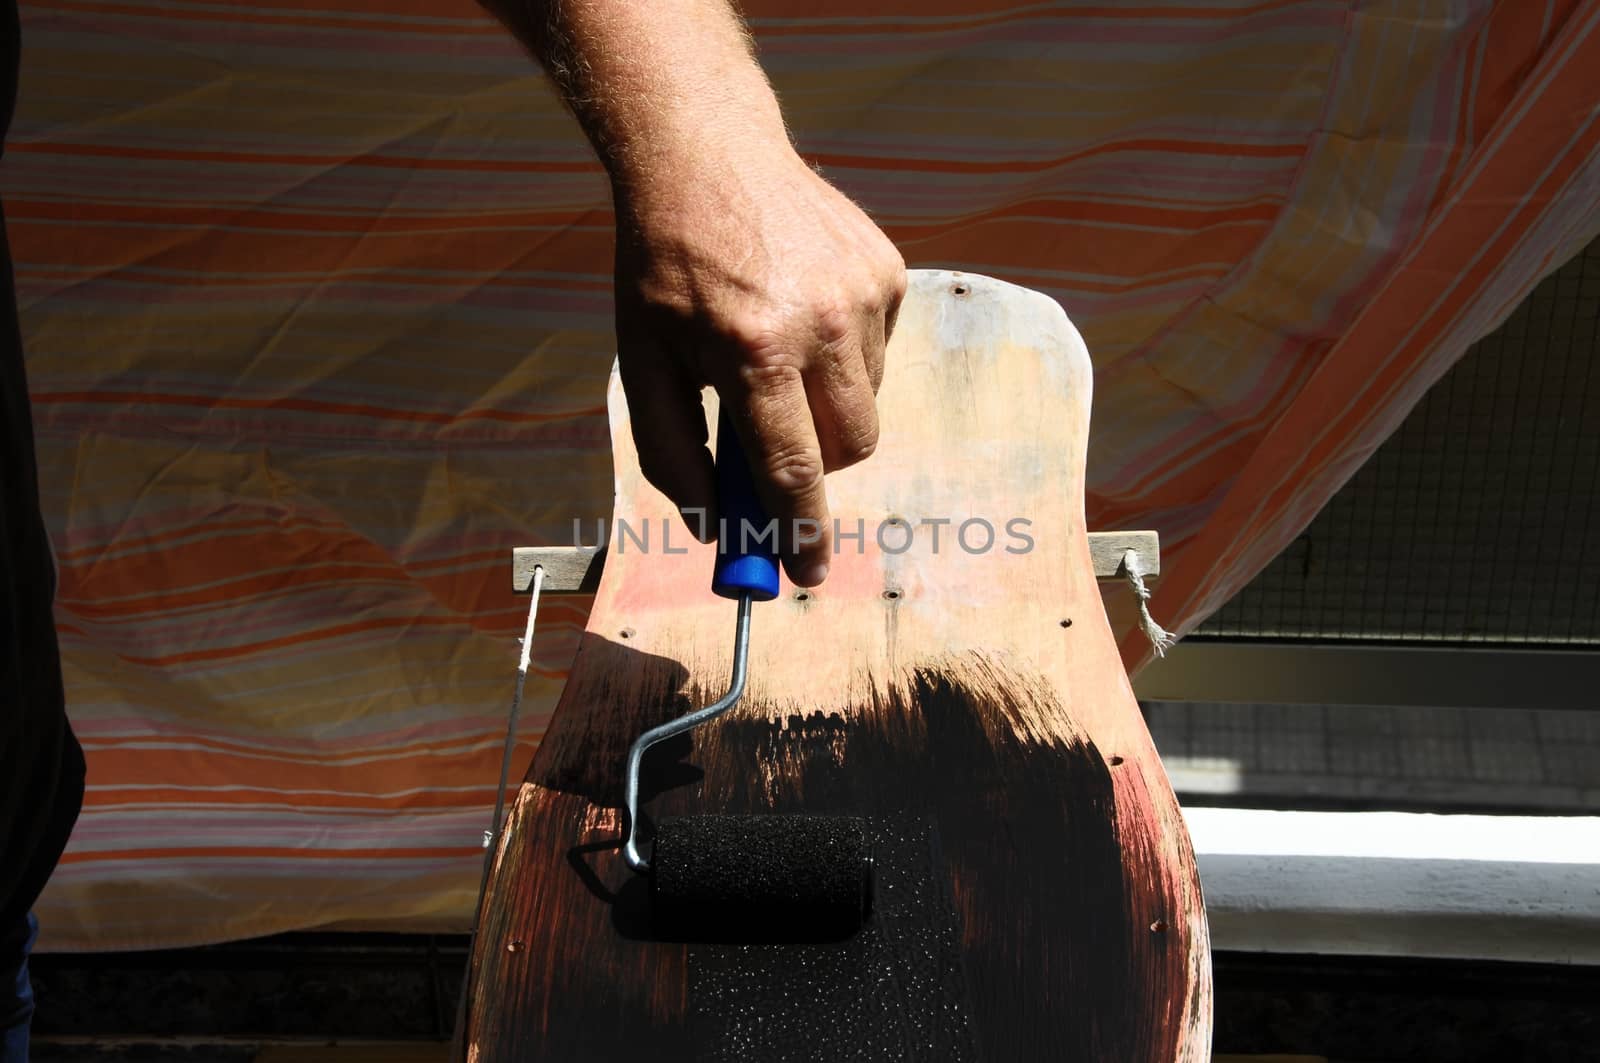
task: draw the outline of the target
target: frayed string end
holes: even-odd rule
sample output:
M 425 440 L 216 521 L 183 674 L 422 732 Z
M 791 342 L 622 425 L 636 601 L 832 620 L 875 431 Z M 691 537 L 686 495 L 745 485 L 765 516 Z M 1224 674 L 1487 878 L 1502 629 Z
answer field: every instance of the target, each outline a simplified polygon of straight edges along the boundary
M 1126 578 L 1137 600 L 1141 630 L 1150 642 L 1156 656 L 1161 659 L 1178 641 L 1174 634 L 1166 630 L 1152 618 L 1148 604 L 1152 595 L 1146 584 L 1138 552 L 1130 548 L 1123 553 L 1122 566 Z

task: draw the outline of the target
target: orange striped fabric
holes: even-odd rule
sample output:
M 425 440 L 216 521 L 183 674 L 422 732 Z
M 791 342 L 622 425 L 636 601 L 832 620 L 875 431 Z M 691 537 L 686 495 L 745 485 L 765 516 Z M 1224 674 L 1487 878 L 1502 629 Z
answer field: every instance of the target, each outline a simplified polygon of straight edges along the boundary
M 25 4 L 22 97 L 2 178 L 38 423 L 43 499 L 62 567 L 58 608 L 72 716 L 90 759 L 87 805 L 62 867 L 39 906 L 49 949 L 173 946 L 318 926 L 459 929 L 468 921 L 520 631 L 521 606 L 506 590 L 511 546 L 571 543 L 572 520 L 608 514 L 609 200 L 586 146 L 518 47 L 468 0 L 33 0 Z M 1158 528 L 1165 544 L 1156 615 L 1187 630 L 1283 547 L 1461 351 L 1600 227 L 1600 1 L 1002 3 L 995 0 L 751 0 L 746 11 L 803 150 L 871 211 L 914 264 L 972 269 L 1050 292 L 1068 308 L 1098 361 L 1090 526 Z M 518 765 L 535 749 L 586 617 L 582 601 L 548 601 L 541 618 Z M 1144 649 L 1131 628 L 1123 645 L 1136 666 Z

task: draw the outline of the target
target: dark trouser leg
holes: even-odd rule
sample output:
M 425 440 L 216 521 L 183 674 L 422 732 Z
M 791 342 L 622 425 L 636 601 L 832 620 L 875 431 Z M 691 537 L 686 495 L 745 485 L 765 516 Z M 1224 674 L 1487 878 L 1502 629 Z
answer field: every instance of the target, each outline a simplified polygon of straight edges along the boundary
M 0 1063 L 26 1063 L 28 1057 L 29 1031 L 34 1008 L 33 995 L 28 970 L 28 958 L 37 935 L 37 921 L 30 912 L 12 926 L 0 930 Z

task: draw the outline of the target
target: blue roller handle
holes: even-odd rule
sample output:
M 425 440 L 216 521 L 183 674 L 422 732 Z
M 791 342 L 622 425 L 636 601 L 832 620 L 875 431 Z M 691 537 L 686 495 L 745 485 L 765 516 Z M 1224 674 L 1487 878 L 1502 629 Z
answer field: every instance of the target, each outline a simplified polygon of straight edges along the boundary
M 716 457 L 718 501 L 721 520 L 717 555 L 712 584 L 713 593 L 736 600 L 747 595 L 756 601 L 769 601 L 777 596 L 779 588 L 776 525 L 769 526 L 769 519 L 756 494 L 750 469 L 738 437 L 726 413 L 719 415 Z

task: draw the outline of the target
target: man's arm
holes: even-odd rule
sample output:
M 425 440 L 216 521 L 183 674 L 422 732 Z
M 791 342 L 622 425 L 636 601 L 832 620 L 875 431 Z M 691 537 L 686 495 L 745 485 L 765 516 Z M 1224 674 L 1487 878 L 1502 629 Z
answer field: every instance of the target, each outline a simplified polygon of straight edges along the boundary
M 784 564 L 795 583 L 810 587 L 824 579 L 832 549 L 822 475 L 870 455 L 878 432 L 874 394 L 882 377 L 884 346 L 907 281 L 902 257 L 866 215 L 807 166 L 792 147 L 776 100 L 738 18 L 724 0 L 484 0 L 537 56 L 574 112 L 611 177 L 617 221 L 616 295 L 619 362 L 643 474 L 681 508 L 715 509 L 715 490 L 699 387 L 715 386 L 744 443 L 764 502 L 788 534 L 796 518 L 817 521 L 823 537 L 807 545 L 785 543 Z

